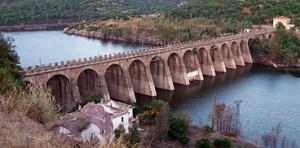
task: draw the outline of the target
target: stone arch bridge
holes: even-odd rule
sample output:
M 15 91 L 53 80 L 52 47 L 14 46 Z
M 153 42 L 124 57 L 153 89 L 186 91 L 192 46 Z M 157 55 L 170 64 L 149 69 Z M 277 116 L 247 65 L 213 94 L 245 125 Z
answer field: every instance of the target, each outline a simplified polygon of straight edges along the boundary
M 192 80 L 203 80 L 203 75 L 211 76 L 215 76 L 217 72 L 225 72 L 229 69 L 235 69 L 239 66 L 243 66 L 247 63 L 253 63 L 249 47 L 250 40 L 256 38 L 269 38 L 273 36 L 273 31 L 268 31 L 258 31 L 227 36 L 211 39 L 188 42 L 177 44 L 172 44 L 162 47 L 151 48 L 135 51 L 119 53 L 111 55 L 98 56 L 70 61 L 45 65 L 40 65 L 33 68 L 31 67 L 24 69 L 24 80 L 32 84 L 39 84 L 46 85 L 51 88 L 53 94 L 65 110 L 70 110 L 76 102 L 80 102 L 84 98 L 95 94 L 100 95 L 106 100 L 113 98 L 128 103 L 136 102 L 135 93 L 151 96 L 156 96 L 156 88 L 168 90 L 174 90 L 174 83 L 185 85 L 189 85 Z

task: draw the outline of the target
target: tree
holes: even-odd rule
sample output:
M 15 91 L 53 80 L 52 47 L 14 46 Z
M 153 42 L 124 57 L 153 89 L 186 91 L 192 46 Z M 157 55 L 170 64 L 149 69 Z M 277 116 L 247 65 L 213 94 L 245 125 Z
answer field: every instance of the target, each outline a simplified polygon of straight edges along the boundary
M 124 140 L 125 144 L 129 147 L 133 146 L 139 142 L 140 142 L 140 134 L 138 130 L 138 126 L 137 124 L 133 124 L 131 128 L 129 129 L 129 133 L 126 133 L 126 131 L 123 125 L 120 124 L 118 128 L 114 130 L 114 132 L 116 139 L 118 139 L 122 137 L 123 139 L 124 137 Z
M 284 24 L 279 23 L 277 26 L 276 31 L 275 42 L 277 42 L 279 46 L 277 47 L 279 48 L 278 51 L 279 55 L 277 55 L 281 58 L 290 60 L 295 59 L 300 57 L 300 42 L 296 35 L 295 34 L 295 30 L 293 29 L 287 31 L 283 25 Z
M 182 137 L 185 137 L 187 128 L 188 128 L 188 122 L 183 119 L 176 118 L 172 118 L 170 121 L 170 125 L 168 133 L 168 136 L 174 139 L 178 139 Z
M 20 72 L 21 69 L 19 65 L 19 58 L 17 54 L 13 48 L 14 47 L 11 42 L 12 40 L 8 38 L 5 38 L 1 33 L 0 35 L 0 68 L 4 68 L 8 70 L 8 71 L 12 73 L 12 76 L 16 78 L 20 78 L 21 77 Z
M 227 139 L 215 139 L 214 142 L 214 146 L 217 148 L 231 148 L 232 146 L 230 145 L 232 145 L 230 141 Z
M 158 136 L 163 138 L 167 136 L 168 130 L 170 125 L 169 120 L 170 120 L 172 115 L 171 116 L 171 112 L 168 104 L 165 102 L 160 108 L 160 110 L 155 120 L 156 120 L 156 125 L 158 129 L 158 134 L 159 134 Z
M 126 142 L 128 147 L 130 147 L 140 142 L 141 139 L 140 134 L 138 130 L 138 124 L 133 124 L 131 128 L 129 129 L 129 133 L 125 135 L 125 142 Z
M 125 136 L 125 130 L 124 126 L 120 124 L 118 128 L 114 130 L 114 134 L 117 140 L 119 138 L 122 136 Z
M 4 91 L 15 86 L 15 84 L 21 80 L 21 68 L 19 65 L 19 58 L 17 54 L 13 49 L 14 46 L 11 44 L 11 40 L 7 38 L 6 38 L 0 33 L 0 77 L 0 81 L 1 85 L 0 88 L 0 92 Z
M 211 148 L 211 142 L 207 139 L 200 139 L 202 140 L 197 140 L 195 146 L 197 148 Z

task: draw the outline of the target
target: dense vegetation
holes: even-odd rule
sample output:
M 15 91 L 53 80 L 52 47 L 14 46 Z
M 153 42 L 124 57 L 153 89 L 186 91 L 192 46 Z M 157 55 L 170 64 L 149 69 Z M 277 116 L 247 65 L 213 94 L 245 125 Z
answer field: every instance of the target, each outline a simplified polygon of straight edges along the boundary
M 90 31 L 98 31 L 108 36 L 113 36 L 131 39 L 145 36 L 154 38 L 166 43 L 181 41 L 195 40 L 218 36 L 223 33 L 237 33 L 246 28 L 250 28 L 252 25 L 271 24 L 274 17 L 282 15 L 292 18 L 292 22 L 299 26 L 300 22 L 300 17 L 298 12 L 300 11 L 300 2 L 295 0 L 280 0 L 276 1 L 270 0 L 265 1 L 263 0 L 247 0 L 243 1 L 221 0 L 192 0 L 187 2 L 179 7 L 175 7 L 171 10 L 167 10 L 159 15 L 148 17 L 136 18 L 128 20 L 114 20 L 117 22 L 111 23 L 97 21 L 89 23 L 84 23 L 74 28 L 84 29 Z
M 181 1 L 179 0 L 116 0 L 118 1 L 106 0 L 52 0 L 0 0 L 0 25 L 9 24 L 29 23 L 46 22 L 56 21 L 60 20 L 64 21 L 69 20 L 69 21 L 99 18 L 97 19 L 118 18 L 128 18 L 128 16 L 137 15 L 156 12 L 168 9 L 177 5 Z
M 255 39 L 250 41 L 250 46 L 254 54 L 258 55 L 261 54 L 266 54 L 263 56 L 267 56 L 272 60 L 280 59 L 287 60 L 289 64 L 295 64 L 300 57 L 300 41 L 297 37 L 294 29 L 288 30 L 286 30 L 284 26 L 280 23 L 277 27 L 275 37 L 272 39 Z
M 216 25 L 226 32 L 236 32 L 241 29 L 249 27 L 254 24 L 268 24 L 272 23 L 273 18 L 280 15 L 287 16 L 292 18 L 292 22 L 299 26 L 300 22 L 300 17 L 299 13 L 300 9 L 300 1 L 296 0 L 242 0 L 238 1 L 230 0 L 192 0 L 187 4 L 179 8 L 175 8 L 167 13 L 167 15 L 176 20 L 177 19 L 200 18 L 208 20 L 213 20 Z
M 0 33 L 0 77 L 0 92 L 6 91 L 6 90 L 10 88 L 14 85 L 20 80 L 21 76 L 20 71 L 21 69 L 19 65 L 19 58 L 15 51 L 13 50 L 13 46 L 10 39 L 6 38 Z

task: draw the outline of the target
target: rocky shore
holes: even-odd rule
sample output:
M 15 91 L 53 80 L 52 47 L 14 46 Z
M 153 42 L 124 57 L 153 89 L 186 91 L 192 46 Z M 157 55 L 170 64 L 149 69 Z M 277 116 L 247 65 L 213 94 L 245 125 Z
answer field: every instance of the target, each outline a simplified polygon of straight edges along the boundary
M 14 25 L 0 26 L 0 31 L 34 31 L 51 30 L 60 30 L 70 25 L 74 25 L 78 23 L 73 23 L 67 22 L 65 23 L 51 23 L 35 24 L 26 24 Z
M 272 67 L 278 69 L 284 69 L 295 68 L 299 68 L 300 70 L 300 59 L 294 60 L 293 61 L 289 60 L 284 60 L 278 59 L 274 60 L 270 58 L 267 54 L 259 54 L 255 56 L 254 57 L 254 63 L 260 64 Z
M 144 32 L 140 33 L 139 37 L 131 34 L 127 36 L 119 36 L 107 35 L 99 31 L 93 31 L 81 30 L 73 28 L 69 28 L 67 27 L 65 28 L 64 29 L 64 33 L 71 35 L 76 35 L 85 37 L 98 39 L 109 40 L 117 41 L 129 43 L 138 43 L 145 44 L 158 45 L 162 45 L 163 43 L 159 38 L 159 37 L 148 34 L 150 33 Z
M 259 54 L 255 56 L 254 57 L 254 63 L 267 66 L 279 71 L 284 72 L 286 72 L 298 77 L 300 77 L 300 59 L 295 60 L 291 61 L 287 60 L 278 60 L 280 59 L 272 60 L 268 55 L 264 54 Z

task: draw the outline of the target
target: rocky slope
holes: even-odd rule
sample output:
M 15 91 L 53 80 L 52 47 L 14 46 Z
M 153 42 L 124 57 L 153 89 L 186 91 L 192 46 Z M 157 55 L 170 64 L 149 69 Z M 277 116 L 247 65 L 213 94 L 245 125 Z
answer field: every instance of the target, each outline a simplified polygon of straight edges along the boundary
M 273 67 L 273 68 L 280 69 L 300 69 L 300 59 L 294 60 L 287 60 L 275 59 L 271 59 L 268 55 L 264 53 L 259 53 L 261 54 L 258 54 L 254 56 L 253 55 L 254 61 L 254 63 L 260 64 Z
M 131 34 L 127 36 L 121 36 L 107 35 L 100 31 L 93 31 L 81 30 L 73 28 L 67 28 L 69 27 L 65 28 L 64 29 L 64 33 L 71 35 L 77 35 L 85 37 L 98 39 L 109 40 L 119 41 L 123 42 L 132 43 L 136 43 L 149 44 L 158 45 L 163 44 L 159 37 L 153 36 L 146 32 L 143 32 L 138 36 Z

